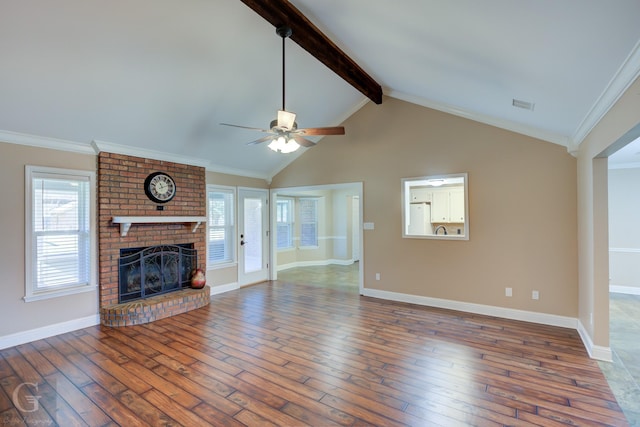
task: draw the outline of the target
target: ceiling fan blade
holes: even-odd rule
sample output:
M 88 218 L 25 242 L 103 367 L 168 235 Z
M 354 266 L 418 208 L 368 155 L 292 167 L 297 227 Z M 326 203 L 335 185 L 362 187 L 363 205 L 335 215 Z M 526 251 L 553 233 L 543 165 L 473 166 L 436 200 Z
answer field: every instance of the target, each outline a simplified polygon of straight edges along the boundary
M 282 110 L 279 109 L 277 117 L 277 127 L 287 130 L 292 130 L 295 122 L 296 114 L 294 113 Z
M 264 129 L 251 127 L 244 126 L 231 124 L 225 123 L 220 123 L 220 125 L 228 126 L 233 127 L 251 130 L 262 132 L 271 133 L 273 133 L 272 130 L 268 129 Z
M 263 137 L 253 141 L 247 143 L 247 145 L 256 145 L 273 139 L 274 137 L 273 135 L 269 135 L 264 137 Z
M 312 136 L 317 135 L 344 135 L 345 131 L 344 127 L 319 127 L 317 128 L 309 128 L 297 129 L 296 132 L 304 135 L 308 135 Z
M 317 144 L 300 136 L 293 136 L 293 139 L 300 145 L 304 147 L 311 147 Z

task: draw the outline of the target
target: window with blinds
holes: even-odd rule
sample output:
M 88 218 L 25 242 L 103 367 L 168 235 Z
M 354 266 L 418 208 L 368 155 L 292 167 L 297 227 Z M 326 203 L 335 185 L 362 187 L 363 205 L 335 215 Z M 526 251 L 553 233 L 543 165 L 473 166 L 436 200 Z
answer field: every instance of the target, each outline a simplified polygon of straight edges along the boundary
M 73 293 L 74 289 L 95 286 L 92 265 L 92 256 L 93 234 L 91 228 L 92 206 L 90 197 L 93 185 L 93 173 L 87 172 L 34 167 L 28 166 L 26 172 L 28 193 L 26 210 L 29 218 L 26 230 L 27 260 L 27 273 L 26 300 L 35 299 L 39 297 L 57 296 L 57 292 Z
M 299 203 L 300 231 L 300 247 L 314 247 L 318 246 L 318 216 L 317 212 L 318 208 L 318 199 L 314 198 L 300 198 Z
M 294 224 L 293 219 L 294 218 L 293 211 L 293 205 L 294 207 L 293 199 L 289 198 L 278 198 L 276 202 L 276 214 L 277 236 L 277 249 L 289 249 L 293 247 L 293 228 Z
M 235 192 L 233 189 L 208 186 L 208 245 L 207 260 L 209 266 L 231 263 L 235 262 L 235 227 L 234 214 Z

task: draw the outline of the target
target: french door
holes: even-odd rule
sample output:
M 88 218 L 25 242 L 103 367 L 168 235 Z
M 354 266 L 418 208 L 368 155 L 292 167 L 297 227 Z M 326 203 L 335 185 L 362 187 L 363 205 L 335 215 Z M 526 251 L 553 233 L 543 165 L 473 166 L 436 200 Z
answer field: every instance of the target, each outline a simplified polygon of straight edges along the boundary
M 268 280 L 269 275 L 268 262 L 269 258 L 268 205 L 268 190 L 239 188 L 238 193 L 238 213 L 239 217 L 238 224 L 238 279 L 239 287 Z

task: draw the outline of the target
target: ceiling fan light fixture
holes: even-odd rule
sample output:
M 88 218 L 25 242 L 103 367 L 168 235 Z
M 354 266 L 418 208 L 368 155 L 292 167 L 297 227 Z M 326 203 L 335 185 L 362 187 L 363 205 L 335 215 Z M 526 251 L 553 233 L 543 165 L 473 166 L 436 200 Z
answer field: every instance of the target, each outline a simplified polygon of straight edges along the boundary
M 302 146 L 307 148 L 313 146 L 317 143 L 304 137 L 307 136 L 345 135 L 345 131 L 343 126 L 327 127 L 305 128 L 299 129 L 296 121 L 296 114 L 285 109 L 285 39 L 291 36 L 292 32 L 290 27 L 282 26 L 276 29 L 277 34 L 282 38 L 282 109 L 278 111 L 276 119 L 271 121 L 268 129 L 263 129 L 224 123 L 220 123 L 223 125 L 258 131 L 270 134 L 271 135 L 247 143 L 247 145 L 254 145 L 269 141 L 268 147 L 275 152 L 284 153 L 290 153 L 296 151 Z
M 299 149 L 300 145 L 292 138 L 287 139 L 283 136 L 278 136 L 280 137 L 274 139 L 268 146 L 271 150 L 285 154 L 291 153 Z

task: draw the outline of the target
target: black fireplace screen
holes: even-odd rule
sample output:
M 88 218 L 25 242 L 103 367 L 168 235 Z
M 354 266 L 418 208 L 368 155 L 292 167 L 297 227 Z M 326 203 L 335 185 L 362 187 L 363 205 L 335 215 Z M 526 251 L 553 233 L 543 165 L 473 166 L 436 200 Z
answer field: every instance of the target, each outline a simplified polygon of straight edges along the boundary
M 197 267 L 197 251 L 193 248 L 193 244 L 182 244 L 178 245 L 161 245 L 143 248 L 121 249 L 119 261 L 119 303 L 161 294 L 181 289 L 190 285 L 190 272 Z

